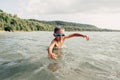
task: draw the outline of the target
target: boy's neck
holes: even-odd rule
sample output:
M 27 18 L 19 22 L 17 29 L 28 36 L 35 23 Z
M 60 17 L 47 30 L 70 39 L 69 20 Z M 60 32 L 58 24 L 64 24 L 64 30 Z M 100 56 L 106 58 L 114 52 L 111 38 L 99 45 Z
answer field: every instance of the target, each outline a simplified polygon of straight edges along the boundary
M 61 39 L 62 40 L 57 40 L 55 37 L 55 41 L 60 42 L 64 41 Z

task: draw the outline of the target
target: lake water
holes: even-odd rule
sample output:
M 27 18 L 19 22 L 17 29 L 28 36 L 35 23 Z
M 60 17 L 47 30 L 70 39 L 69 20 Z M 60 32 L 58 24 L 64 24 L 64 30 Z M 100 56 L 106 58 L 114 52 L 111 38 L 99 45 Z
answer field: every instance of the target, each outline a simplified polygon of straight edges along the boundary
M 120 80 L 120 33 L 118 32 L 78 32 L 80 33 L 89 35 L 91 37 L 90 41 L 87 41 L 83 38 L 78 37 L 76 38 L 72 38 L 65 41 L 65 48 L 57 51 L 61 53 L 60 57 L 56 60 L 52 60 L 47 57 L 48 56 L 47 49 L 51 41 L 54 37 L 52 36 L 53 32 L 0 32 L 0 80 Z M 73 32 L 66 32 L 66 34 L 75 33 Z

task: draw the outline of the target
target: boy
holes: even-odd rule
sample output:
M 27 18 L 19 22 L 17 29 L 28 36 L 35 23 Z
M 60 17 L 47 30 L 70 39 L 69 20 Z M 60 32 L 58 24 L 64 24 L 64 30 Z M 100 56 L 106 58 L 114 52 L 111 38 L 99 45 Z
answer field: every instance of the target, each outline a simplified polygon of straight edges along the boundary
M 77 33 L 74 33 L 69 35 L 65 35 L 64 33 L 64 29 L 60 27 L 56 27 L 54 30 L 54 32 L 53 36 L 55 37 L 52 41 L 49 47 L 48 48 L 48 57 L 52 59 L 56 59 L 57 57 L 57 55 L 56 54 L 52 52 L 54 48 L 58 48 L 56 49 L 62 48 L 62 46 L 65 40 L 73 37 L 82 37 L 87 39 L 85 40 L 89 40 L 89 36 Z

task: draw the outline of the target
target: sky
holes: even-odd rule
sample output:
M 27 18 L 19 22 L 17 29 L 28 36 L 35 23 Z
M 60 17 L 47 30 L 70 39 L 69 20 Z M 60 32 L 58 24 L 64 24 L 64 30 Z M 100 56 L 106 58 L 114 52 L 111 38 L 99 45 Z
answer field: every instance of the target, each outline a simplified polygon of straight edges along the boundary
M 50 21 L 58 20 L 62 21 L 73 22 L 87 24 L 91 24 L 96 26 L 100 28 L 113 29 L 120 30 L 120 22 L 119 24 L 120 18 L 120 0 L 1 0 L 0 3 L 0 9 L 1 9 L 5 12 L 13 14 L 14 15 L 15 13 L 18 17 L 26 19 L 34 19 Z

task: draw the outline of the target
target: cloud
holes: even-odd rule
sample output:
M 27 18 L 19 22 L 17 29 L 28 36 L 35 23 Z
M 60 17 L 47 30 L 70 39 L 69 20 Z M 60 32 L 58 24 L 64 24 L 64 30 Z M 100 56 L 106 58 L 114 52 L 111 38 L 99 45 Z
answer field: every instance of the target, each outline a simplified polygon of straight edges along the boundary
M 82 6 L 81 4 L 82 9 L 81 7 L 80 10 L 85 10 L 82 12 L 88 12 L 91 13 L 89 12 L 100 13 L 109 13 L 116 12 L 120 12 L 120 7 L 119 9 L 120 5 L 119 6 L 120 1 L 118 0 L 82 0 L 81 2 Z
M 120 4 L 119 6 L 120 0 L 27 0 L 25 1 L 27 2 L 22 5 L 23 13 L 27 13 L 28 15 L 28 13 L 32 15 L 49 14 L 59 14 L 74 13 L 120 13 Z
M 69 8 L 73 5 L 71 4 L 75 1 L 73 0 L 68 1 L 70 0 L 31 0 L 27 3 L 29 4 L 24 5 L 27 7 L 25 7 L 25 11 L 35 14 L 35 13 L 42 14 L 55 14 L 62 13 L 66 13 L 70 11 Z

